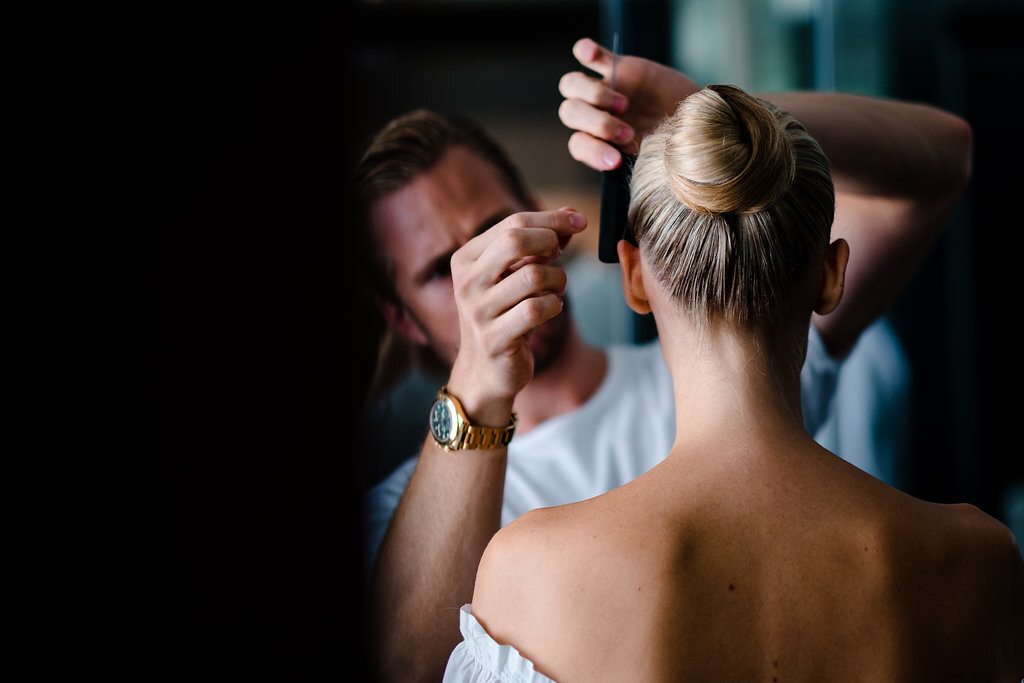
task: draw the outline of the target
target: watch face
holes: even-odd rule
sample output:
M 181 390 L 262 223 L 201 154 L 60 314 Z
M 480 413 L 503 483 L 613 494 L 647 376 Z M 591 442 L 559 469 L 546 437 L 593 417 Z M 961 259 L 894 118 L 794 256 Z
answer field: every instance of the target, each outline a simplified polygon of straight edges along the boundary
M 440 443 L 447 444 L 452 438 L 455 426 L 452 409 L 448 402 L 443 399 L 438 399 L 433 405 L 430 414 L 430 429 L 435 439 Z

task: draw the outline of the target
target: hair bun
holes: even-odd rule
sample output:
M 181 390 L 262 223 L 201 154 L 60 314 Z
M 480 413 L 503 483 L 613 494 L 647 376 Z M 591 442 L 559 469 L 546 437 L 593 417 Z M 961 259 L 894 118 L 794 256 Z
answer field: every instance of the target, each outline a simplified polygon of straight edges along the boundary
M 680 201 L 695 211 L 707 214 L 756 212 L 770 205 L 792 185 L 796 167 L 793 147 L 789 136 L 782 130 L 776 116 L 777 108 L 731 85 L 711 85 L 685 99 L 680 105 L 665 139 L 665 162 L 671 186 Z

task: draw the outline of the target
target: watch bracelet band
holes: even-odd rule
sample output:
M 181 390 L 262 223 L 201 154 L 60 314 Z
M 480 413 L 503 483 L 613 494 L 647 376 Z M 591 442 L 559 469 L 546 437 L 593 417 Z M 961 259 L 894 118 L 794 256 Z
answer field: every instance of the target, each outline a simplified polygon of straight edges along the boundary
M 458 437 L 447 442 L 438 436 L 431 425 L 431 432 L 434 436 L 435 442 L 445 451 L 461 450 L 494 449 L 505 447 L 510 443 L 516 428 L 518 420 L 515 411 L 511 412 L 509 424 L 503 427 L 489 427 L 470 424 L 459 399 L 447 391 L 447 385 L 443 385 L 435 398 L 435 405 L 442 400 L 449 402 L 457 413 L 456 422 L 461 425 L 458 429 L 462 432 Z
M 503 447 L 509 444 L 514 433 L 517 422 L 517 417 L 514 411 L 509 425 L 505 427 L 485 427 L 469 425 L 460 448 L 464 450 L 481 449 L 490 449 Z

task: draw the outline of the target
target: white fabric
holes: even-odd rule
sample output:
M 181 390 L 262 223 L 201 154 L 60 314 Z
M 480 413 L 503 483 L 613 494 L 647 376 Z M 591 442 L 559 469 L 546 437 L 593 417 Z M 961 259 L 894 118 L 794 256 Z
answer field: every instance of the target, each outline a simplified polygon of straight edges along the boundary
M 866 329 L 844 360 L 838 374 L 833 405 L 813 435 L 820 444 L 866 472 L 898 488 L 902 488 L 907 484 L 905 467 L 911 439 L 910 392 L 910 367 L 899 337 L 885 318 L 881 318 Z
M 536 671 L 532 662 L 523 656 L 512 646 L 498 644 L 486 631 L 472 615 L 470 605 L 465 605 L 460 610 L 460 628 L 463 639 L 450 655 L 443 679 L 444 683 L 553 683 L 552 679 Z
M 551 419 L 523 434 L 517 433 L 509 446 L 501 522 L 504 526 L 531 509 L 570 503 L 590 498 L 629 482 L 661 461 L 669 453 L 675 436 L 674 401 L 671 381 L 657 340 L 644 345 L 615 345 L 608 348 L 609 363 L 607 375 L 595 394 L 577 410 Z M 826 417 L 834 393 L 839 363 L 828 356 L 817 332 L 812 325 L 802 378 L 805 424 L 813 435 Z M 366 509 L 367 577 L 393 513 L 415 469 L 417 455 L 368 492 Z
M 808 347 L 801 373 L 801 396 L 802 410 L 805 426 L 809 434 L 816 435 L 829 416 L 835 396 L 841 361 L 830 356 L 825 348 L 824 343 L 815 327 L 811 324 L 808 340 Z

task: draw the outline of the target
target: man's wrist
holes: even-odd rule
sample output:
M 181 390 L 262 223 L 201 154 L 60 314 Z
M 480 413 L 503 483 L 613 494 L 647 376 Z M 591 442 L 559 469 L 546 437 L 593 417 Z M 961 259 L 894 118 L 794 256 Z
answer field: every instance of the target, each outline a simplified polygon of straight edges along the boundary
M 470 418 L 458 397 L 452 393 L 446 385 L 439 390 L 431 409 L 429 423 L 431 433 L 437 445 L 446 451 L 481 450 L 503 449 L 508 446 L 514 434 L 517 424 L 517 416 L 513 411 L 499 424 L 490 425 Z
M 508 424 L 513 407 L 513 398 L 501 397 L 487 397 L 477 396 L 470 390 L 461 389 L 456 385 L 448 384 L 447 389 L 448 393 L 458 397 L 466 414 L 467 419 L 473 424 L 496 427 Z
M 507 395 L 491 393 L 478 382 L 460 378 L 454 372 L 446 385 L 447 391 L 458 398 L 467 417 L 471 423 L 490 426 L 501 426 L 508 423 L 513 407 L 515 394 Z

